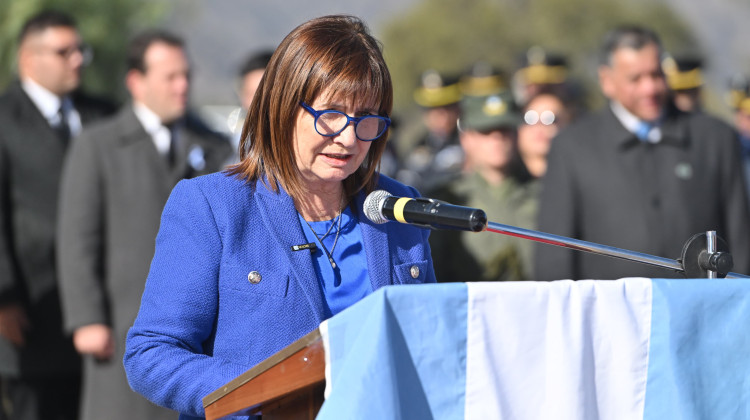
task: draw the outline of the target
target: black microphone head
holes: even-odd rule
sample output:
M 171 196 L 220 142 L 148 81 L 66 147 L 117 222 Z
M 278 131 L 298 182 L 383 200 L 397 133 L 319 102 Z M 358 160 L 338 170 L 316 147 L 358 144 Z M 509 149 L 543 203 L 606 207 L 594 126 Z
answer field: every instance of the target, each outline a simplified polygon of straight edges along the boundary
M 375 224 L 382 224 L 388 221 L 382 214 L 382 210 L 385 200 L 392 195 L 384 190 L 376 190 L 369 194 L 364 201 L 363 209 L 365 216 Z

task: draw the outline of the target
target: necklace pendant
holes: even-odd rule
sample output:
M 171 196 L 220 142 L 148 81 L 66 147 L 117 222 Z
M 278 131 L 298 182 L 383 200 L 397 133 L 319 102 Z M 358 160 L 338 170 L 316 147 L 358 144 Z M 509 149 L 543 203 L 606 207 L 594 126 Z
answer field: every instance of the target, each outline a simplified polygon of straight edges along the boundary
M 309 222 L 300 215 L 302 219 L 308 227 L 320 244 L 323 251 L 329 260 L 331 267 L 335 270 L 337 266 L 332 257 L 332 255 L 336 247 L 341 231 L 343 206 L 336 218 L 333 219 L 331 225 L 321 238 L 313 229 Z M 337 229 L 334 241 L 330 251 L 330 253 L 323 242 L 323 241 L 332 231 L 335 224 Z M 308 246 L 312 254 L 317 248 L 314 243 L 292 246 L 292 250 L 306 249 Z

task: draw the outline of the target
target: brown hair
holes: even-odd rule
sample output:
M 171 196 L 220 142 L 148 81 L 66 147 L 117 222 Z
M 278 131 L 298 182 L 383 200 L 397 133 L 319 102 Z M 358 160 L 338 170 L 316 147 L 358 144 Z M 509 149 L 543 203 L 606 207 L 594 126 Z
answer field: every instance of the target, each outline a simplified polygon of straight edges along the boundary
M 389 116 L 392 108 L 393 96 L 390 74 L 383 58 L 380 43 L 371 36 L 364 22 L 353 16 L 335 15 L 317 18 L 302 24 L 285 37 L 274 53 L 265 72 L 244 124 L 241 136 L 240 153 L 241 162 L 228 170 L 249 182 L 261 180 L 276 192 L 281 185 L 294 199 L 305 195 L 294 156 L 293 143 L 294 130 L 298 113 L 303 111 L 299 104 L 301 100 L 310 104 L 325 90 L 334 98 L 354 98 L 377 105 L 379 115 Z M 363 189 L 368 193 L 373 190 L 377 181 L 376 170 L 386 145 L 388 132 L 372 144 L 361 167 L 344 180 L 344 190 L 348 197 Z

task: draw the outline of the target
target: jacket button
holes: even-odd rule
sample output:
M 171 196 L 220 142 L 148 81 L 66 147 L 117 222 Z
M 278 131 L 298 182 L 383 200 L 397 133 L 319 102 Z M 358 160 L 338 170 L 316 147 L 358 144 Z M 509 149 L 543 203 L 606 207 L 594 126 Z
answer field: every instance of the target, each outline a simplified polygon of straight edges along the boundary
M 416 279 L 419 277 L 420 273 L 420 268 L 415 265 L 414 265 L 410 267 L 410 273 L 412 278 Z
M 257 284 L 261 281 L 262 277 L 261 274 L 256 271 L 251 271 L 248 275 L 248 281 L 253 284 Z

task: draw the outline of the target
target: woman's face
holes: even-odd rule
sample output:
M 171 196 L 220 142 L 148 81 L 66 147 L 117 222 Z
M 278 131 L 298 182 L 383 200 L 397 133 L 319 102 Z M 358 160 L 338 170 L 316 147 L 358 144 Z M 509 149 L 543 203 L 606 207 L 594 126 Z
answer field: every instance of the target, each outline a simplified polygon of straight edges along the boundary
M 532 99 L 526 107 L 526 115 L 524 115 L 526 122 L 519 127 L 519 138 L 518 142 L 519 152 L 523 155 L 546 156 L 549 151 L 552 139 L 558 132 L 559 128 L 567 122 L 567 118 L 563 104 L 555 96 L 549 95 L 540 95 Z M 549 116 L 554 114 L 554 118 Z
M 341 133 L 331 137 L 323 136 L 317 132 L 314 125 L 315 117 L 300 106 L 297 116 L 293 142 L 296 164 L 302 175 L 304 183 L 312 190 L 325 189 L 338 186 L 341 182 L 358 169 L 366 157 L 372 142 L 361 141 L 356 138 L 353 123 L 349 124 Z M 377 107 L 373 104 L 354 103 L 354 101 L 337 98 L 330 98 L 327 92 L 323 92 L 313 103 L 308 103 L 315 111 L 332 110 L 342 111 L 351 117 L 357 117 L 365 115 L 377 115 Z M 382 137 L 374 141 L 383 141 Z

